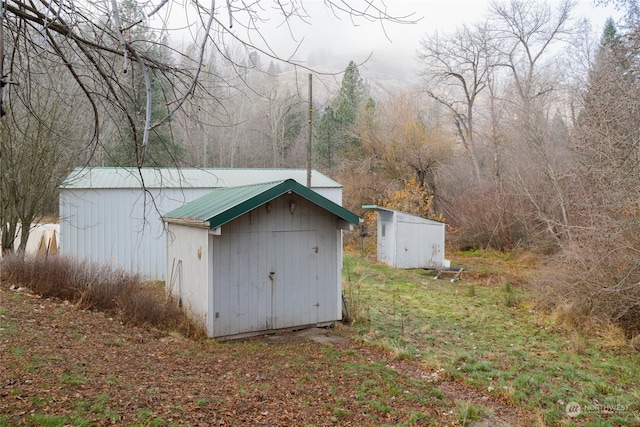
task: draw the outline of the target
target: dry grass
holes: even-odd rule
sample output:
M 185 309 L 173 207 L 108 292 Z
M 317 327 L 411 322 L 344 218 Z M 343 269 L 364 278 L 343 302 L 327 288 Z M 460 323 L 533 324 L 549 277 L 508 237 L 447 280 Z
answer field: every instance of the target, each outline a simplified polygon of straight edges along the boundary
M 624 329 L 620 326 L 609 321 L 605 321 L 598 319 L 594 319 L 592 328 L 589 328 L 600 338 L 599 345 L 603 348 L 614 350 L 618 350 L 625 349 L 630 347 L 630 341 L 627 337 Z
M 111 312 L 115 314 L 125 323 L 142 326 L 150 326 L 158 328 L 175 330 L 186 336 L 198 338 L 205 334 L 191 322 L 172 300 L 165 297 L 162 289 L 154 283 L 144 283 L 139 276 L 120 270 L 115 270 L 108 266 L 102 266 L 59 256 L 44 258 L 27 259 L 17 256 L 3 257 L 0 275 L 3 283 L 28 288 L 31 292 L 46 297 L 70 301 L 80 308 L 85 309 Z
M 640 238 L 638 242 L 622 243 L 612 249 L 613 243 L 606 241 L 596 241 L 585 244 L 574 243 L 572 247 L 564 251 L 539 270 L 538 274 L 532 280 L 536 296 L 537 307 L 546 311 L 556 313 L 556 317 L 565 317 L 561 322 L 571 327 L 581 326 L 587 331 L 594 326 L 605 335 L 611 335 L 609 322 L 623 329 L 627 339 L 640 333 L 640 264 L 635 247 L 640 247 Z M 591 320 L 597 318 L 596 324 Z
M 568 303 L 562 303 L 555 308 L 551 314 L 551 321 L 557 326 L 569 330 L 574 330 L 583 329 L 582 325 L 586 324 L 586 318 L 575 310 L 572 304 Z
M 604 349 L 611 350 L 621 350 L 634 347 L 629 339 L 623 327 L 608 320 L 595 316 L 587 316 L 573 305 L 569 303 L 564 303 L 557 306 L 552 312 L 550 317 L 554 325 L 571 332 L 571 347 L 574 352 L 581 354 L 586 347 L 585 340 L 585 335 L 593 338 L 598 337 L 598 346 Z

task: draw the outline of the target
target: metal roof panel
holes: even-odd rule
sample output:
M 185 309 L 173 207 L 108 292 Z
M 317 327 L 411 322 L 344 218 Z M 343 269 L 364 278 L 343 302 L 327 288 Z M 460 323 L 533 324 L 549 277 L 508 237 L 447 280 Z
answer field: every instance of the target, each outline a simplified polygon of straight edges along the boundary
M 234 187 L 269 182 L 280 181 L 291 178 L 302 185 L 306 185 L 306 169 L 279 169 L 259 168 L 253 169 L 217 168 L 207 168 L 203 169 L 195 168 L 110 168 L 98 167 L 94 168 L 75 168 L 60 186 L 64 189 L 91 189 L 142 188 L 144 183 L 145 188 L 217 188 Z M 340 184 L 316 170 L 312 170 L 311 183 L 313 188 L 341 188 Z
M 359 224 L 360 218 L 355 214 L 292 179 L 282 181 L 245 186 L 231 187 L 216 190 L 164 215 L 163 220 L 186 219 L 193 223 L 199 221 L 207 223 L 212 230 L 290 191 L 299 195 L 343 219 L 355 225 Z

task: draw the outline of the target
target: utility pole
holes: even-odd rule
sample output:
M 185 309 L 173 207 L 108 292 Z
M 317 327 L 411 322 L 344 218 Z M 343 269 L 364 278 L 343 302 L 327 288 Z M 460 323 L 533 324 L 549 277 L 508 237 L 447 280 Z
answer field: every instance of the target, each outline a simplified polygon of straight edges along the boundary
M 311 179 L 312 157 L 312 115 L 313 111 L 312 90 L 312 75 L 313 74 L 309 73 L 309 77 L 308 96 L 309 100 L 308 115 L 308 134 L 307 157 L 307 187 L 311 189 Z

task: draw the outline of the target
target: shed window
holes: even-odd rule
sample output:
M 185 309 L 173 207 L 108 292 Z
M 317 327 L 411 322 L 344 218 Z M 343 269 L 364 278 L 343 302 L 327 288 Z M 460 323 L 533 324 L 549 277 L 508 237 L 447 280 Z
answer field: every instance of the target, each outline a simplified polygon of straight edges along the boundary
M 383 223 L 382 225 L 381 232 L 381 237 L 385 237 L 386 228 L 386 224 Z

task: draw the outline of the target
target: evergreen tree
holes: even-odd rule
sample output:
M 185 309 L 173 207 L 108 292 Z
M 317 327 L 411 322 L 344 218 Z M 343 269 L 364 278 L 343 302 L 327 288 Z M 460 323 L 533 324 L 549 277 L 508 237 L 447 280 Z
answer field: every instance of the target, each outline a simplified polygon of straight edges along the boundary
M 617 31 L 615 24 L 611 17 L 606 20 L 605 25 L 601 39 L 600 44 L 601 48 L 611 48 L 616 45 L 620 42 L 620 36 Z
M 123 74 L 123 78 L 128 79 L 128 90 L 122 95 L 127 101 L 127 107 L 135 118 L 135 130 L 128 134 L 117 132 L 113 147 L 106 156 L 105 164 L 109 166 L 136 166 L 142 151 L 142 144 L 145 124 L 146 96 L 146 90 L 143 73 L 138 69 L 136 61 L 131 61 L 128 70 Z M 136 45 L 138 49 L 144 51 L 146 55 L 160 62 L 170 63 L 170 54 L 168 50 L 166 37 L 159 38 L 146 27 L 142 11 L 136 2 L 132 0 L 124 0 L 120 6 L 120 10 L 123 26 L 127 27 L 140 20 L 143 24 L 133 26 L 128 34 L 129 42 Z M 186 152 L 184 146 L 179 142 L 175 140 L 171 128 L 171 120 L 167 120 L 151 132 L 144 156 L 144 165 L 157 167 L 178 165 Z M 171 83 L 166 76 L 159 72 L 150 74 L 152 93 L 151 123 L 155 123 L 167 115 L 169 110 L 167 104 L 165 94 L 171 90 Z
M 636 107 L 640 101 L 640 87 L 637 81 L 637 73 L 633 64 L 633 58 L 638 54 L 634 46 L 624 42 L 617 32 L 612 20 L 608 20 L 601 39 L 601 45 L 589 75 L 588 89 L 584 96 L 584 106 L 578 121 L 579 146 L 580 152 L 588 158 L 587 164 L 590 168 L 594 162 L 613 162 L 616 168 L 621 166 L 620 162 L 626 162 L 638 158 L 637 131 L 637 123 L 640 118 Z M 636 164 L 631 161 L 630 166 L 635 168 Z
M 330 106 L 326 108 L 317 129 L 315 150 L 321 165 L 330 168 L 334 166 L 338 156 L 342 155 L 347 151 L 351 151 L 358 148 L 360 144 L 358 139 L 354 135 L 352 129 L 357 120 L 359 111 L 366 99 L 367 89 L 354 61 L 350 61 L 345 70 L 339 93 Z
M 317 129 L 315 149 L 319 161 L 322 166 L 330 168 L 334 166 L 335 151 L 336 149 L 338 137 L 338 124 L 334 117 L 334 109 L 329 105 L 325 110 L 321 118 Z
M 339 97 L 343 97 L 347 99 L 352 103 L 354 108 L 358 108 L 366 98 L 366 87 L 357 67 L 354 61 L 350 61 L 347 67 L 346 67 L 340 90 Z

